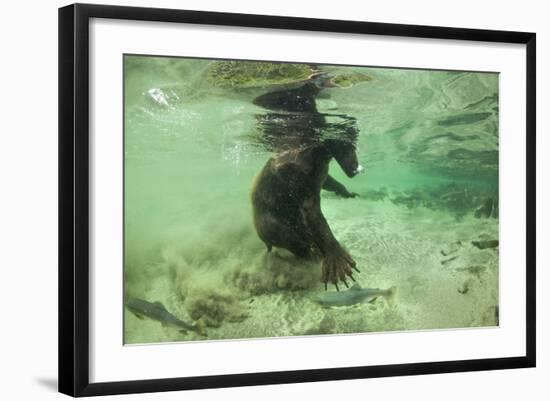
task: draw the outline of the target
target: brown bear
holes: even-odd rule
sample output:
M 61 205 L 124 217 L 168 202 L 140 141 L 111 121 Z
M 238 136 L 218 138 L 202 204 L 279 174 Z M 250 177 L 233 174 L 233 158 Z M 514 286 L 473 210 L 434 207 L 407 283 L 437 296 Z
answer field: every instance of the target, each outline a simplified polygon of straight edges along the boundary
M 258 235 L 270 252 L 273 247 L 284 248 L 300 258 L 322 257 L 321 281 L 325 283 L 325 290 L 328 282 L 333 283 L 338 291 L 339 280 L 348 286 L 347 277 L 353 280 L 352 269 L 359 271 L 354 260 L 335 238 L 321 210 L 320 199 L 321 189 L 332 191 L 344 197 L 352 197 L 356 195 L 350 192 L 340 183 L 328 175 L 330 160 L 334 158 L 349 178 L 363 170 L 357 161 L 356 148 L 357 129 L 346 124 L 326 124 L 325 119 L 326 114 L 317 113 L 314 97 L 318 92 L 311 82 L 296 90 L 281 91 L 257 99 L 254 103 L 277 111 L 277 104 L 282 104 L 283 113 L 270 113 L 259 118 L 266 124 L 268 136 L 279 143 L 275 148 L 277 154 L 268 161 L 255 180 L 251 194 L 254 223 Z M 281 147 L 281 137 L 286 145 Z

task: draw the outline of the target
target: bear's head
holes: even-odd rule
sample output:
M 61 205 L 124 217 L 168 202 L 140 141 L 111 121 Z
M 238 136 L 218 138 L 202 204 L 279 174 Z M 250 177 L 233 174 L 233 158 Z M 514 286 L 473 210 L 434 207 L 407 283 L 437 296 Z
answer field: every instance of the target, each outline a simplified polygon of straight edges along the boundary
M 329 153 L 337 162 L 348 177 L 353 177 L 363 171 L 363 167 L 359 164 L 356 152 L 356 146 L 354 142 L 340 139 L 326 139 L 324 142 L 325 147 Z
M 355 118 L 341 114 L 339 115 L 326 115 L 331 117 L 322 130 L 322 141 L 326 150 L 338 163 L 347 176 L 351 178 L 363 171 L 365 169 L 359 164 L 356 150 L 359 131 Z

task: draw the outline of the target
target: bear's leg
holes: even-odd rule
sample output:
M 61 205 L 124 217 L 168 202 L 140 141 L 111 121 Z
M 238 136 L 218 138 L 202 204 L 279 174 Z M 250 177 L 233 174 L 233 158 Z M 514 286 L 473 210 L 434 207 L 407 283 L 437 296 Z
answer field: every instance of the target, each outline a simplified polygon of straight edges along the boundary
M 327 175 L 322 187 L 325 190 L 336 193 L 338 195 L 345 198 L 352 198 L 358 196 L 358 194 L 351 192 L 349 192 L 345 186 L 329 175 Z
M 334 236 L 326 220 L 321 211 L 320 204 L 320 197 L 316 195 L 306 198 L 304 202 L 302 211 L 304 219 L 308 226 L 311 237 L 323 255 L 321 282 L 325 282 L 325 289 L 328 282 L 334 284 L 339 291 L 338 282 L 341 281 L 348 287 L 345 277 L 350 277 L 353 281 L 352 270 L 353 269 L 359 272 L 356 267 L 356 263 L 346 250 L 341 246 Z
M 267 213 L 256 219 L 256 228 L 260 237 L 265 244 L 269 252 L 273 246 L 285 249 L 289 251 L 298 257 L 302 257 L 307 258 L 312 256 L 312 242 L 308 241 L 309 236 L 305 227 L 302 227 L 298 224 L 291 224 L 282 221 Z

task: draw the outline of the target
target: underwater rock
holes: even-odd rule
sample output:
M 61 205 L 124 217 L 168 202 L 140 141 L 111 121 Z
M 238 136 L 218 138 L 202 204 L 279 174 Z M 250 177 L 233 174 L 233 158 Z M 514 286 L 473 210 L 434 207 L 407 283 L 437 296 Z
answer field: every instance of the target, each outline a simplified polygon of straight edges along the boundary
M 232 322 L 240 322 L 244 320 L 248 317 L 248 312 L 246 307 L 234 296 L 230 294 L 218 292 L 212 289 L 200 288 L 195 288 L 190 291 L 185 303 L 186 309 L 192 319 L 197 320 L 201 319 L 207 327 L 220 327 L 223 321 Z
M 243 61 L 237 60 L 234 61 L 229 60 L 225 61 L 214 61 L 209 65 L 207 75 L 207 80 L 212 84 L 216 86 L 226 88 L 230 87 L 235 88 L 255 88 L 276 85 L 288 85 L 301 83 L 309 78 L 315 71 L 312 67 L 306 64 L 279 63 Z
M 360 83 L 371 81 L 372 77 L 364 73 L 359 72 L 355 71 L 356 72 L 341 73 L 337 74 L 332 80 L 333 83 L 338 86 L 344 88 L 348 88 Z
M 472 241 L 471 244 L 478 248 L 483 250 L 484 249 L 495 248 L 499 246 L 499 240 L 480 240 L 478 241 Z

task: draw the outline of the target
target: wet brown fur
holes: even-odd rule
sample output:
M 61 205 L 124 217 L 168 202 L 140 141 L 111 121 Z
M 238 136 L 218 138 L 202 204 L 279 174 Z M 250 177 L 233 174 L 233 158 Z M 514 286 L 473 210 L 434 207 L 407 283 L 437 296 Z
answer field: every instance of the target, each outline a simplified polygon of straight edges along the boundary
M 312 143 L 295 149 L 284 151 L 271 158 L 266 164 L 255 180 L 251 195 L 253 207 L 254 225 L 259 236 L 269 251 L 274 247 L 287 249 L 298 257 L 308 258 L 317 257 L 322 258 L 322 268 L 321 281 L 337 284 L 340 280 L 346 284 L 346 276 L 351 276 L 355 261 L 339 243 L 334 236 L 321 211 L 320 193 L 327 180 L 330 160 L 334 157 L 348 176 L 352 177 L 358 165 L 354 145 L 341 141 L 330 140 L 323 142 Z

